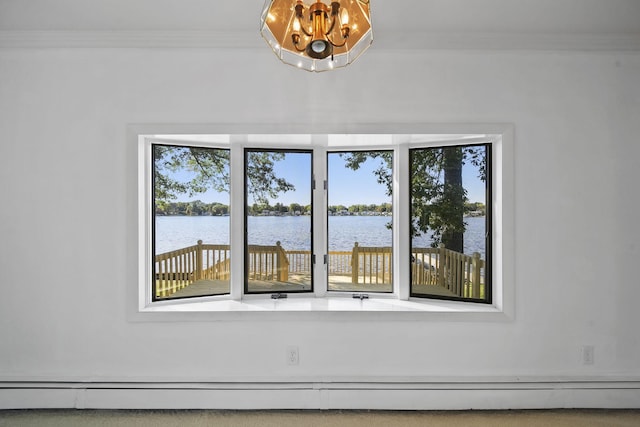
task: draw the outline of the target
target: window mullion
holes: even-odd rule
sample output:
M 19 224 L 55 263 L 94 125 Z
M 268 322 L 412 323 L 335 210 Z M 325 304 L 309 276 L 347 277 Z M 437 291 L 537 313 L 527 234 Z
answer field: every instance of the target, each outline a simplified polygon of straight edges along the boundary
M 144 227 L 142 232 L 139 237 L 142 249 L 142 257 L 140 260 L 144 270 L 143 282 L 145 285 L 143 292 L 139 291 L 139 295 L 140 301 L 144 301 L 144 306 L 150 305 L 153 301 L 153 289 L 152 278 L 154 274 L 151 261 L 154 257 L 152 241 L 153 237 L 152 225 L 153 221 L 153 203 L 154 193 L 152 176 L 154 171 L 152 151 L 152 145 L 153 141 L 148 137 L 144 137 L 141 141 L 145 142 L 139 146 L 139 154 L 143 162 L 139 165 L 143 173 L 139 178 L 139 185 L 144 186 L 144 200 L 139 202 L 138 208 L 143 212 L 144 221 L 140 223 L 140 228 Z
M 408 300 L 410 295 L 410 272 L 408 266 L 411 255 L 410 247 L 405 236 L 410 236 L 410 177 L 408 171 L 410 170 L 409 159 L 409 150 L 407 144 L 400 144 L 394 153 L 393 174 L 393 239 L 394 255 L 393 264 L 395 292 L 399 300 Z
M 316 263 L 314 267 L 314 292 L 316 297 L 322 297 L 326 296 L 327 290 L 327 279 L 328 265 L 324 264 L 325 257 L 328 253 L 327 244 L 327 193 L 325 183 L 327 179 L 327 151 L 326 147 L 328 140 L 328 135 L 312 135 L 313 142 L 316 147 L 314 150 L 314 158 L 313 171 L 315 182 L 315 189 L 313 193 L 313 252 L 316 257 Z
M 244 241 L 245 237 L 244 222 L 245 199 L 244 196 L 244 145 L 247 139 L 245 135 L 231 135 L 230 160 L 230 187 L 231 191 L 230 200 L 231 210 L 230 214 L 231 228 L 230 232 L 231 254 L 231 272 L 230 295 L 232 300 L 241 300 L 243 296 L 244 272 Z

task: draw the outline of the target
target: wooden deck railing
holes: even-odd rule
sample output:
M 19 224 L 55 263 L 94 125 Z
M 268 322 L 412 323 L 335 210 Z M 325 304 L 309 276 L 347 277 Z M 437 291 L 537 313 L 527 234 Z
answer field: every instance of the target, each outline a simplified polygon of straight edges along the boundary
M 338 275 L 351 276 L 352 270 L 352 251 L 330 251 L 328 259 L 328 275 Z
M 280 281 L 284 282 L 288 281 L 289 269 L 290 264 L 285 251 L 282 247 L 280 242 L 278 241 L 275 246 L 270 246 L 248 245 L 248 252 L 249 274 L 248 280 Z
M 392 283 L 392 247 L 361 247 L 358 242 L 355 242 L 351 257 L 352 269 L 352 284 L 363 283 L 376 284 L 380 283 L 387 284 Z
M 442 245 L 437 248 L 413 248 L 411 257 L 412 285 L 435 285 L 445 288 L 455 295 L 466 298 L 481 298 L 484 289 L 485 261 L 480 259 L 480 254 L 475 253 L 471 256 L 446 249 Z M 155 297 L 166 297 L 198 280 L 230 280 L 230 250 L 229 245 L 204 244 L 200 240 L 196 245 L 157 255 L 155 259 Z M 351 276 L 352 284 L 386 284 L 392 282 L 392 247 L 361 247 L 356 241 L 352 251 L 329 251 L 328 274 Z M 296 250 L 286 251 L 279 241 L 274 246 L 248 245 L 249 280 L 258 280 L 288 282 L 290 274 L 302 275 L 312 273 L 312 257 L 310 251 Z
M 292 274 L 310 274 L 312 269 L 312 260 L 311 251 L 299 250 L 289 250 L 285 251 L 288 259 L 289 273 Z
M 223 245 L 203 244 L 200 239 L 196 245 L 165 253 L 156 255 L 155 260 L 156 297 L 166 297 L 196 281 L 205 279 L 214 280 L 229 280 L 230 274 L 230 254 L 229 245 Z
M 437 248 L 412 248 L 412 285 L 438 285 L 450 291 L 455 295 L 466 298 L 481 298 L 485 283 L 485 261 L 480 258 L 480 254 L 476 252 L 471 256 L 447 249 L 442 244 Z

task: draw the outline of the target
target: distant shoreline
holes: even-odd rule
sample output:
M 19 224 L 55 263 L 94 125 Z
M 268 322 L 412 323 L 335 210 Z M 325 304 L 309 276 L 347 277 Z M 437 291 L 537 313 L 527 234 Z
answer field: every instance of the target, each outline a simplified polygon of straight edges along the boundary
M 168 202 L 156 200 L 154 208 L 155 216 L 229 216 L 231 211 L 229 204 L 216 202 L 210 203 L 205 203 L 199 200 L 188 202 Z M 394 206 L 388 202 L 376 204 L 353 204 L 349 206 L 341 205 L 327 205 L 328 216 L 392 216 Z M 277 202 L 275 205 L 255 203 L 244 208 L 248 216 L 310 216 L 312 207 L 308 205 L 303 205 L 296 203 L 285 205 Z M 484 204 L 477 202 L 465 202 L 463 211 L 467 217 L 484 216 L 486 211 Z

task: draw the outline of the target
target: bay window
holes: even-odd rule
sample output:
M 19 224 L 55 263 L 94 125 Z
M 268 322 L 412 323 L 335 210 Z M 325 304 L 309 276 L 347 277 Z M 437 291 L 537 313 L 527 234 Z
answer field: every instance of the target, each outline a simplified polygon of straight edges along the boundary
M 146 182 L 143 222 L 148 233 L 142 233 L 146 275 L 141 293 L 147 305 L 215 301 L 255 301 L 286 298 L 347 299 L 415 302 L 441 300 L 495 304 L 494 258 L 494 166 L 492 160 L 501 140 L 494 135 L 474 134 L 452 135 L 433 134 L 324 135 L 139 135 L 144 166 L 140 182 Z

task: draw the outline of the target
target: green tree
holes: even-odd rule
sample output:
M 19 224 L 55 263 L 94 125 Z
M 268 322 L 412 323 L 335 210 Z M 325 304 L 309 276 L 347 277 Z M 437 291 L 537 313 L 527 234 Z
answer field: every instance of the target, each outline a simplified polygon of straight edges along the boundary
M 192 215 L 200 216 L 207 211 L 206 205 L 201 201 L 200 200 L 196 200 L 191 202 L 190 203 Z
M 486 157 L 485 148 L 481 146 L 471 146 L 469 147 L 450 147 L 428 148 L 411 151 L 410 171 L 411 193 L 411 210 L 412 218 L 411 231 L 413 236 L 431 231 L 433 235 L 433 246 L 444 243 L 447 248 L 461 252 L 463 251 L 463 235 L 465 228 L 464 217 L 464 204 L 466 200 L 466 191 L 462 185 L 462 167 L 467 161 L 478 167 L 481 180 L 486 181 Z M 347 167 L 356 170 L 368 159 L 381 159 L 380 165 L 373 171 L 378 183 L 385 184 L 387 195 L 392 196 L 392 151 L 370 151 L 368 152 L 351 152 L 343 155 Z
M 187 215 L 187 208 L 188 204 L 184 202 L 177 202 L 176 205 L 175 214 L 178 215 Z
M 294 186 L 283 178 L 277 177 L 274 171 L 275 164 L 280 161 L 285 159 L 285 153 L 281 152 L 256 151 L 247 153 L 246 176 L 246 185 L 248 193 L 258 202 L 268 204 L 269 199 L 276 199 L 279 193 L 295 190 Z
M 195 147 L 187 147 L 155 145 L 153 154 L 154 162 L 154 188 L 156 202 L 174 200 L 180 195 L 186 194 L 190 197 L 203 193 L 210 189 L 219 192 L 228 192 L 230 179 L 229 172 L 229 150 Z M 249 152 L 247 156 L 246 173 L 247 192 L 259 203 L 267 202 L 269 198 L 275 198 L 279 193 L 293 190 L 294 186 L 282 178 L 277 177 L 274 171 L 275 164 L 284 159 L 285 153 L 275 152 Z M 183 179 L 184 172 L 188 172 L 189 178 Z
M 280 202 L 277 202 L 275 206 L 274 205 L 274 210 L 278 213 L 279 213 L 283 214 L 288 212 L 288 207 L 284 205 Z
M 479 215 L 485 215 L 486 213 L 486 207 L 484 203 L 478 202 L 466 202 L 465 204 L 464 211 L 465 209 L 465 214 L 473 213 Z
M 217 216 L 226 215 L 229 213 L 229 209 L 228 205 L 227 205 L 220 203 L 215 202 L 210 204 L 209 209 L 210 214 L 213 215 Z
M 432 210 L 436 213 L 430 217 L 431 227 L 441 235 L 441 240 L 446 248 L 462 253 L 464 249 L 464 242 L 463 237 L 465 229 L 464 216 L 464 204 L 466 200 L 466 191 L 463 186 L 462 180 L 463 150 L 459 147 L 448 147 L 442 149 L 442 161 L 441 167 L 443 174 L 443 181 L 441 193 L 436 199 L 431 202 Z
M 156 204 L 155 208 L 157 216 L 158 215 L 167 215 L 169 211 L 170 207 L 170 204 L 165 201 L 160 201 Z
M 376 207 L 376 211 L 382 213 L 388 213 L 392 212 L 392 205 L 389 203 L 384 203 Z
M 304 210 L 304 207 L 297 203 L 291 203 L 289 207 L 289 212 L 292 214 L 296 214 L 296 212 L 301 214 Z

